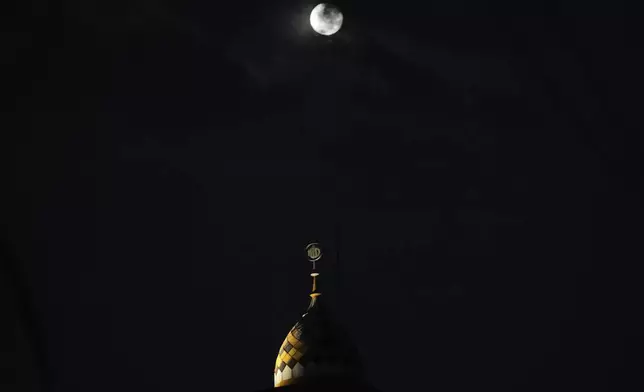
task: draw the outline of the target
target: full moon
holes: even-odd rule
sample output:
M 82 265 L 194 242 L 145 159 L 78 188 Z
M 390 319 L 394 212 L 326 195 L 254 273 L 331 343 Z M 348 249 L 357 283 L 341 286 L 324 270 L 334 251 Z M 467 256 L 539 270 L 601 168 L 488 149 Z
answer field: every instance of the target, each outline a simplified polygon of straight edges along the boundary
M 343 21 L 343 15 L 337 7 L 331 4 L 321 3 L 316 6 L 312 11 L 310 17 L 310 22 L 312 27 L 317 33 L 328 36 L 336 33 L 341 28 Z

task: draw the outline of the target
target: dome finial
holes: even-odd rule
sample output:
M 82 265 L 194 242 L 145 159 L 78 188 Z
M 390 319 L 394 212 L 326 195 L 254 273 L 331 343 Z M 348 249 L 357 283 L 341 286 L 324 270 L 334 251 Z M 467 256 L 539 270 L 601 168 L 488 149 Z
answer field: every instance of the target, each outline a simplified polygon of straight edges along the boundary
M 310 295 L 313 299 L 314 298 L 322 294 L 317 290 L 317 278 L 319 275 L 316 268 L 316 262 L 322 258 L 322 251 L 318 242 L 314 242 L 309 244 L 305 248 L 308 260 L 312 263 L 312 270 L 311 275 L 313 279 L 313 284 L 312 291 Z

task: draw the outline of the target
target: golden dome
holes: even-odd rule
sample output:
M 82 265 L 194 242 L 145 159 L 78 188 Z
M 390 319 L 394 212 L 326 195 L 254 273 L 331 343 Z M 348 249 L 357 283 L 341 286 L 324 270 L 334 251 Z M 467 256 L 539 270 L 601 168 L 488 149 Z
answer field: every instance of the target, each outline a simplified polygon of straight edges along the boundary
M 317 288 L 317 279 L 319 274 L 315 268 L 315 261 L 320 260 L 320 255 L 310 251 L 310 245 L 306 253 L 316 255 L 315 259 L 308 258 L 313 262 L 313 289 L 310 295 L 311 299 L 307 311 L 288 333 L 281 346 L 276 359 L 274 371 L 274 386 L 279 387 L 292 384 L 297 384 L 330 379 L 357 379 L 361 377 L 362 369 L 357 352 L 344 330 L 332 322 L 326 310 L 321 301 L 321 293 Z

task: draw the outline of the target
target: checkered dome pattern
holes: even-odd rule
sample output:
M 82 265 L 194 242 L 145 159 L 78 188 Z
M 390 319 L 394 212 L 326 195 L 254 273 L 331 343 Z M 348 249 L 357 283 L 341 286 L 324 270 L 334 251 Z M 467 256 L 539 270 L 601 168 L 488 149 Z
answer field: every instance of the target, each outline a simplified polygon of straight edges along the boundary
M 289 332 L 283 342 L 276 359 L 274 371 L 274 386 L 278 387 L 323 378 L 342 376 L 348 377 L 361 375 L 361 366 L 357 352 L 348 337 L 339 326 L 332 323 L 324 307 L 317 300 L 313 299 L 307 312 L 302 318 Z
M 308 347 L 300 340 L 302 332 L 302 324 L 298 323 L 288 333 L 280 349 L 276 360 L 274 372 L 274 387 L 292 384 L 295 380 L 304 376 L 306 360 L 304 358 L 304 354 L 308 351 Z

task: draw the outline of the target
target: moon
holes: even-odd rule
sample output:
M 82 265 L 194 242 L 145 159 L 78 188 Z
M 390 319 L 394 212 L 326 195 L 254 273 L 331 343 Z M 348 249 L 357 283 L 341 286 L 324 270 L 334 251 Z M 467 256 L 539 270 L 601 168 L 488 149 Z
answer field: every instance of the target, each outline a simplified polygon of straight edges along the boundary
M 341 28 L 343 21 L 343 15 L 337 6 L 326 3 L 320 3 L 312 11 L 310 17 L 310 22 L 313 29 L 318 33 L 327 36 L 337 33 Z

